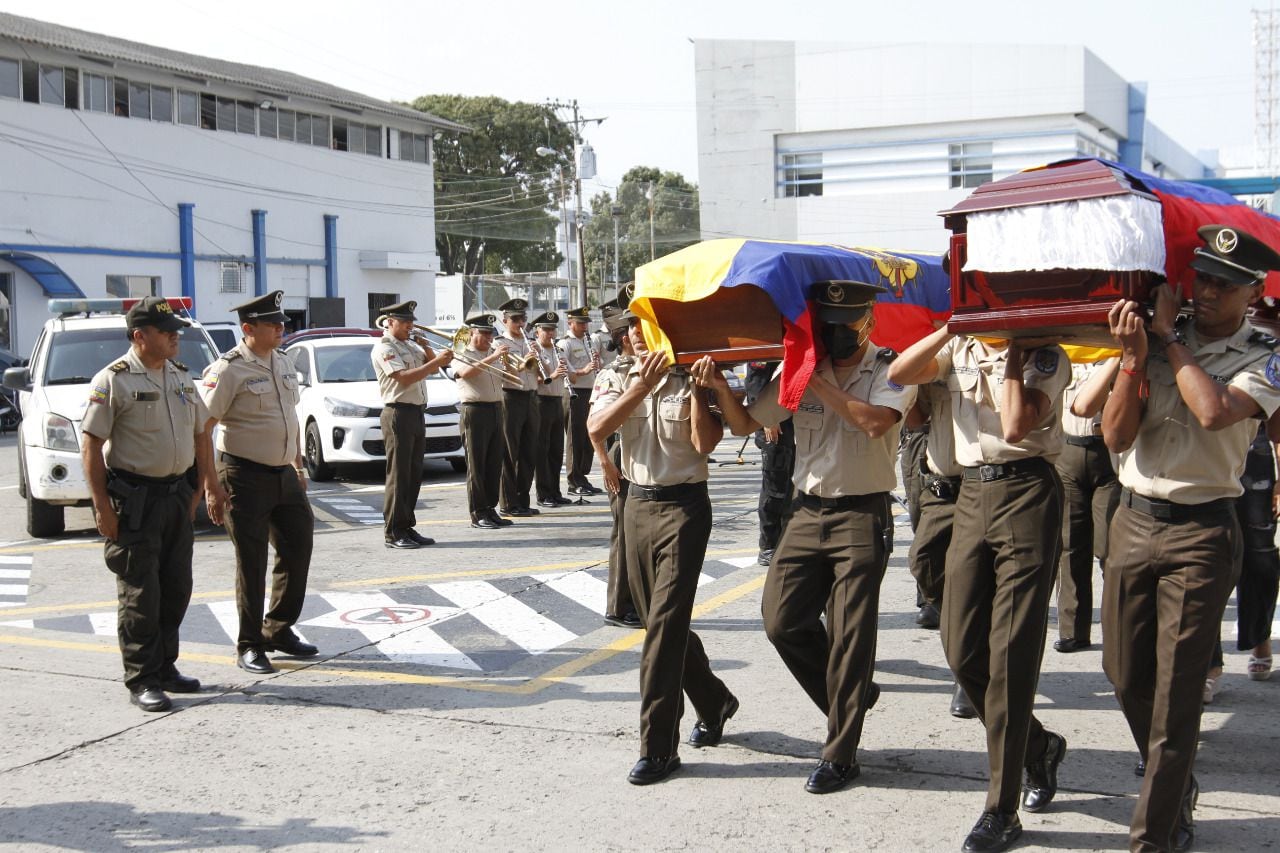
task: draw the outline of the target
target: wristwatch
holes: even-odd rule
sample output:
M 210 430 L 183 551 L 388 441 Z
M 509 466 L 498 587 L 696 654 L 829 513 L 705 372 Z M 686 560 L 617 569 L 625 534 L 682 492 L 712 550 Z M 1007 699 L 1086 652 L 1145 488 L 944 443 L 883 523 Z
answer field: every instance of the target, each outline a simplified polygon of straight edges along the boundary
M 1161 337 L 1162 342 L 1167 346 L 1176 343 L 1185 345 L 1185 342 L 1180 331 L 1175 329 Z

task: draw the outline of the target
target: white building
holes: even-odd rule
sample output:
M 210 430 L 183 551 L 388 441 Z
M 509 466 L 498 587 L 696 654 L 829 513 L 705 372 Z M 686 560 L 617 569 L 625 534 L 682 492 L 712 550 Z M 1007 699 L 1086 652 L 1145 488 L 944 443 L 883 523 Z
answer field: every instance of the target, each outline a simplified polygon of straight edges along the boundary
M 1082 46 L 874 45 L 804 42 L 702 40 L 695 43 L 702 237 L 740 236 L 942 251 L 950 236 L 936 212 L 950 207 L 979 185 L 1029 167 L 1078 156 L 1100 156 L 1171 179 L 1197 179 L 1217 174 L 1216 156 L 1190 154 L 1145 119 L 1145 87 L 1126 81 Z
M 228 308 L 258 294 L 281 288 L 294 325 L 369 325 L 379 306 L 414 297 L 431 317 L 435 269 L 432 134 L 439 130 L 462 131 L 460 126 L 420 112 L 285 72 L 196 56 L 0 13 L 0 306 L 0 346 L 27 355 L 47 314 L 48 296 L 189 295 L 201 320 L 233 320 Z

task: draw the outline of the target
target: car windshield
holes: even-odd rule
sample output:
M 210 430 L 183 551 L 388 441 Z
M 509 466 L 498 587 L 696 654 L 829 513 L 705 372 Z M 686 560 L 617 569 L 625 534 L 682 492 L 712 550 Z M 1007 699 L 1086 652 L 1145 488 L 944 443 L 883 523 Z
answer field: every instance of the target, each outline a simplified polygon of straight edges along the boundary
M 51 339 L 45 366 L 43 384 L 48 385 L 87 383 L 99 371 L 125 354 L 130 346 L 125 336 L 123 327 L 71 329 L 59 332 Z M 198 330 L 180 334 L 177 360 L 185 364 L 193 375 L 198 376 L 215 360 L 216 355 Z
M 366 344 L 355 344 L 347 346 L 317 347 L 314 351 L 317 367 L 318 381 L 322 383 L 372 381 L 376 380 L 370 355 L 372 347 L 372 342 Z

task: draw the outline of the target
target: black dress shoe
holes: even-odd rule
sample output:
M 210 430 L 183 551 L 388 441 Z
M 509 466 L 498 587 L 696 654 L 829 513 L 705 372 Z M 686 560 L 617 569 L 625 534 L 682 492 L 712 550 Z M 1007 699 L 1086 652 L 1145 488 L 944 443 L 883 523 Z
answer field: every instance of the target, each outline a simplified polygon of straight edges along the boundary
M 1091 648 L 1093 644 L 1087 640 L 1080 640 L 1072 638 L 1062 638 L 1054 642 L 1053 646 L 1055 650 L 1060 653 L 1071 653 Z
M 540 515 L 540 510 L 527 505 L 523 507 L 523 511 L 530 516 L 535 516 Z
M 421 546 L 430 546 L 435 544 L 435 539 L 421 535 L 415 530 L 411 528 L 407 530 L 402 534 L 416 542 Z
M 604 621 L 608 624 L 624 628 L 640 628 L 642 625 L 638 615 L 634 611 L 630 611 L 622 616 L 608 614 L 604 617 Z
M 762 566 L 770 566 L 776 549 L 763 549 L 758 552 L 757 563 Z
M 873 681 L 869 688 L 866 703 L 866 712 L 872 710 L 876 705 L 881 695 L 881 689 L 879 685 Z
M 568 489 L 569 494 L 582 497 L 587 497 L 595 494 L 589 488 L 574 486 Z
M 151 712 L 161 712 L 169 710 L 172 706 L 171 700 L 159 686 L 148 686 L 130 690 L 130 701 L 144 711 Z
M 281 653 L 295 657 L 313 657 L 319 654 L 318 646 L 305 642 L 291 633 L 287 635 L 282 635 L 270 640 L 263 640 L 267 650 Z
M 1005 814 L 998 812 L 985 812 L 967 837 L 962 847 L 962 853 L 992 853 L 1003 850 L 1019 838 L 1023 831 L 1017 813 Z
M 950 707 L 950 714 L 954 717 L 962 719 L 972 719 L 977 717 L 977 712 L 964 690 L 957 683 Z
M 627 779 L 632 785 L 649 785 L 660 781 L 664 779 L 681 766 L 679 755 L 658 758 L 648 757 L 642 757 L 636 764 L 629 773 Z
M 1043 754 L 1033 762 L 1027 765 L 1022 790 L 1022 808 L 1031 813 L 1041 812 L 1054 798 L 1057 788 L 1057 772 L 1065 754 L 1067 745 L 1064 737 L 1055 733 L 1045 731 L 1047 744 Z
M 601 494 L 605 491 L 601 488 L 597 487 L 588 483 L 584 487 L 587 491 L 587 493 L 592 495 Z
M 400 534 L 397 538 L 386 540 L 384 544 L 386 548 L 401 549 L 417 549 L 421 547 L 417 541 L 404 534 Z
M 514 522 L 508 519 L 501 517 L 494 508 L 490 508 L 485 511 L 489 519 L 500 527 L 508 527 L 514 525 Z
M 916 624 L 920 627 L 927 629 L 938 629 L 940 624 L 940 614 L 937 607 L 929 603 L 925 603 L 920 608 L 915 620 Z
M 175 693 L 199 693 L 201 686 L 199 680 L 193 677 L 183 675 L 175 669 L 169 674 L 162 677 L 160 685 L 164 691 Z
M 477 514 L 472 516 L 471 526 L 474 528 L 498 529 L 504 526 L 497 521 L 483 514 Z
M 1140 758 L 1133 768 L 1134 775 L 1140 778 L 1145 776 L 1146 768 L 1146 760 L 1141 758 Z
M 270 674 L 277 671 L 263 650 L 256 648 L 251 648 L 237 655 L 237 666 L 243 670 L 256 674 Z
M 705 722 L 700 719 L 696 722 L 688 738 L 688 743 L 696 748 L 717 746 L 721 742 L 724 726 L 728 719 L 732 718 L 739 708 L 739 700 L 731 694 L 723 709 L 719 720 L 711 722 Z
M 861 767 L 855 762 L 849 765 L 834 763 L 823 759 L 806 780 L 805 789 L 808 793 L 819 794 L 831 793 L 839 790 L 859 775 Z
M 1174 853 L 1188 853 L 1192 848 L 1195 835 L 1195 827 L 1192 814 L 1197 802 L 1199 789 L 1198 783 L 1193 775 L 1182 803 L 1172 849 Z
M 513 517 L 529 517 L 533 514 L 531 510 L 520 508 L 502 508 L 500 511 L 501 515 Z

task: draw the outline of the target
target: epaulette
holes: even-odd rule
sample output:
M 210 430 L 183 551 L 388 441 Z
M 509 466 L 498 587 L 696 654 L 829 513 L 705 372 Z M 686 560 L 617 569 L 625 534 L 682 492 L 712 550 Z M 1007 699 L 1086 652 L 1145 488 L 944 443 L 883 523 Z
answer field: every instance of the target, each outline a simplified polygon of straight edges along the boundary
M 221 358 L 225 361 L 230 362 L 243 357 L 238 349 L 234 349 L 221 355 Z
M 114 373 L 122 372 L 128 369 L 128 362 L 125 360 L 121 360 L 109 366 L 109 370 Z
M 878 360 L 887 362 L 891 362 L 898 357 L 898 352 L 889 348 L 883 348 L 878 352 L 877 357 Z
M 174 366 L 179 370 L 185 372 L 189 372 L 189 368 L 183 363 L 174 359 L 169 359 L 170 363 Z
M 1266 332 L 1255 328 L 1251 333 L 1248 339 L 1249 343 L 1263 346 L 1270 350 L 1275 350 L 1280 344 L 1280 340 Z

